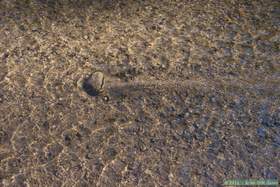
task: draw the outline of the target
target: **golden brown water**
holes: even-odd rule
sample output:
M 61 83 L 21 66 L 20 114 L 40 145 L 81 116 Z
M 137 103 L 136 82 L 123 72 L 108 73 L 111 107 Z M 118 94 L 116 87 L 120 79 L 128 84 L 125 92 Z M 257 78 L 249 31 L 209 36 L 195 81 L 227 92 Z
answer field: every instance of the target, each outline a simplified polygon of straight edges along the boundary
M 73 0 L 0 0 L 0 186 L 155 186 L 221 186 L 226 179 L 239 178 L 274 179 L 280 176 L 279 152 L 280 148 L 280 108 L 279 19 L 280 3 L 274 0 L 240 1 L 142 0 Z M 104 90 L 88 96 L 82 85 L 85 78 L 98 70 L 105 74 Z

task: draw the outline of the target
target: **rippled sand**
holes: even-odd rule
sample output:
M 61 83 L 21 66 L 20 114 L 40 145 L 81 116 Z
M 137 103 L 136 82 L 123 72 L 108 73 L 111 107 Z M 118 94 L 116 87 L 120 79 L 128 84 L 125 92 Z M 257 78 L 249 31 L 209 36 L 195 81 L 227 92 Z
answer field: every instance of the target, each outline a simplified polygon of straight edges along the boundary
M 0 186 L 163 186 L 221 186 L 226 179 L 239 178 L 259 178 L 274 179 L 280 176 L 280 119 L 280 60 L 279 49 L 280 3 L 275 0 L 243 1 L 233 0 L 214 1 L 190 0 L 47 0 L 0 0 Z M 101 93 L 91 96 L 79 85 L 87 76 L 97 71 L 103 72 L 105 77 L 104 89 Z

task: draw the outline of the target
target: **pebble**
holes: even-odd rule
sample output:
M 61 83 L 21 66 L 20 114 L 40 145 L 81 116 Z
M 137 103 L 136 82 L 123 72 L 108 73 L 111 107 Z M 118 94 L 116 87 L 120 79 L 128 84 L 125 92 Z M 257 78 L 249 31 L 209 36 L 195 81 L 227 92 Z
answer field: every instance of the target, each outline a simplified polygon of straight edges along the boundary
M 274 146 L 279 148 L 280 146 L 280 136 L 278 135 L 277 134 L 275 138 L 274 136 L 273 143 Z
M 92 96 L 98 96 L 102 90 L 104 86 L 104 76 L 102 72 L 95 72 L 85 79 L 82 85 L 83 90 L 89 95 Z
M 103 99 L 103 101 L 108 102 L 109 101 L 109 97 L 108 96 L 104 96 Z
M 183 132 L 182 136 L 185 140 L 186 141 L 189 143 L 192 143 L 193 139 L 193 137 L 191 133 L 190 133 L 186 128 Z
M 260 128 L 257 129 L 257 133 L 260 138 L 263 139 L 265 138 L 266 134 L 266 133 L 265 129 L 260 127 Z

